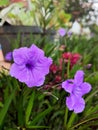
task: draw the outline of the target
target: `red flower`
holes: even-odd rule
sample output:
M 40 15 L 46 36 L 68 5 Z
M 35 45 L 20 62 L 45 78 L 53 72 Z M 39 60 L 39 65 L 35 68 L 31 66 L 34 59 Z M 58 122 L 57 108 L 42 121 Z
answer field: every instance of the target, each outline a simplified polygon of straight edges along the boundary
M 55 78 L 55 82 L 58 83 L 60 82 L 62 78 L 60 77 L 62 76 L 56 75 Z
M 81 57 L 82 56 L 78 53 L 76 53 L 66 52 L 62 54 L 62 57 L 67 64 L 70 59 L 70 65 L 72 69 L 73 66 L 73 64 L 74 66 Z
M 72 57 L 72 53 L 71 52 L 67 52 L 66 54 L 66 52 L 62 54 L 62 58 L 66 59 L 70 59 L 71 61 Z
M 55 64 L 52 64 L 50 67 L 50 71 L 55 74 L 57 72 L 58 68 Z
M 61 71 L 62 71 L 63 59 L 61 58 L 59 59 L 59 63 L 58 70 Z
M 73 57 L 71 61 L 73 65 L 77 63 L 77 62 L 81 57 L 81 55 L 77 53 L 75 53 L 74 52 Z

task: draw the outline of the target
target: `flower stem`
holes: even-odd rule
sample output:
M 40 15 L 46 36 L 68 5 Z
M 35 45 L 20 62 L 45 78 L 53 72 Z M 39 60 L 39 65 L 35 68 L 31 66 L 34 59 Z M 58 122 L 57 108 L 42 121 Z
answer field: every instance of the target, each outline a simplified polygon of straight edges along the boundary
M 88 122 L 92 120 L 98 119 L 98 117 L 94 117 L 96 118 L 91 118 L 83 121 L 75 125 L 71 128 L 72 130 L 77 127 Z
M 58 97 L 50 92 L 44 92 L 45 95 L 50 95 L 56 99 L 56 100 L 60 99 Z
M 68 108 L 66 107 L 65 111 L 64 122 L 64 126 L 65 130 L 67 129 L 67 124 L 68 112 Z
M 71 77 L 70 76 L 69 72 L 70 68 L 70 60 L 68 60 L 67 69 L 67 78 Z
M 67 130 L 67 126 L 68 114 L 68 108 L 66 107 L 64 120 L 64 126 L 65 130 Z M 69 73 L 70 65 L 70 61 L 69 59 L 67 66 L 67 78 L 69 78 Z
M 70 117 L 68 122 L 67 127 L 68 129 L 71 128 L 71 127 L 73 124 L 76 117 L 76 114 L 73 112 Z

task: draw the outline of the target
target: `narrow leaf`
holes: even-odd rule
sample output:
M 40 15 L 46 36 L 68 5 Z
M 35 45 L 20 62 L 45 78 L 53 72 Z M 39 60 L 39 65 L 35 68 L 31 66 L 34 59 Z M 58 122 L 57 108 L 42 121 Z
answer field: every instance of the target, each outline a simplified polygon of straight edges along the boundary
M 26 111 L 26 124 L 28 124 L 29 119 L 33 106 L 34 102 L 34 98 L 35 92 L 34 90 L 33 92 L 28 103 L 28 105 Z
M 37 120 L 43 119 L 46 115 L 52 111 L 52 108 L 50 107 L 44 111 L 40 113 L 38 113 L 38 115 L 33 119 L 35 120 L 31 121 L 30 125 L 34 125 L 39 121 Z
M 13 100 L 13 99 L 15 95 L 16 89 L 14 89 L 9 97 L 6 101 L 3 108 L 1 109 L 0 114 L 0 127 L 1 127 L 5 116 L 6 116 L 8 110 L 12 100 Z
M 41 128 L 51 128 L 48 126 L 28 126 L 25 128 L 36 128 L 34 129 Z

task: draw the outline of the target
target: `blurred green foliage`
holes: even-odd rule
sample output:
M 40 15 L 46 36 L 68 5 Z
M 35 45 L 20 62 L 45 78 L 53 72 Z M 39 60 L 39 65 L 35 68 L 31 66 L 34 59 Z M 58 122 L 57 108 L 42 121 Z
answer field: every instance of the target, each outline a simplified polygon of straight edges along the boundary
M 9 4 L 9 0 L 0 0 L 0 6 L 5 6 Z

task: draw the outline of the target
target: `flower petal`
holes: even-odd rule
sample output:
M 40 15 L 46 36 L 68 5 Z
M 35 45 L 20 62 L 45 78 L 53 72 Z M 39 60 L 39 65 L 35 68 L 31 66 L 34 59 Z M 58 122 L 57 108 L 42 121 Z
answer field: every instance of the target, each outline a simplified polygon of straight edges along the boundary
M 90 84 L 86 82 L 85 82 L 81 84 L 80 89 L 81 87 L 82 97 L 85 93 L 86 95 L 89 91 L 90 93 L 91 88 L 92 88 Z
M 28 71 L 27 75 L 28 75 L 27 79 L 25 79 L 25 83 L 26 83 L 28 87 L 40 86 L 43 85 L 45 79 L 45 75 L 44 77 L 39 71 L 39 73 L 35 73 L 34 69 L 33 71 Z
M 72 93 L 74 86 L 73 81 L 75 80 L 70 79 L 65 81 L 62 83 L 62 88 L 67 92 Z
M 36 46 L 35 44 L 32 44 L 30 48 L 31 49 L 32 49 L 43 55 L 44 55 L 44 51 Z
M 13 54 L 14 62 L 18 64 L 18 65 L 26 63 L 24 62 L 27 61 L 28 57 L 28 48 L 26 47 L 21 47 L 23 48 L 15 49 L 13 52 Z
M 16 78 L 17 79 L 22 82 L 24 82 L 25 79 L 27 79 L 27 74 L 26 76 L 27 70 L 24 65 L 22 65 L 20 66 L 14 63 L 14 65 L 13 63 L 10 69 L 10 74 L 11 76 Z
M 75 96 L 71 95 L 70 96 L 66 98 L 66 104 L 67 106 L 70 111 L 74 109 L 75 99 L 74 101 L 74 97 Z
M 29 48 L 30 50 L 29 58 L 31 54 L 34 58 L 34 60 L 35 60 L 41 57 L 42 56 L 44 56 L 44 51 L 39 48 L 35 45 L 34 44 Z
M 42 73 L 41 75 L 41 72 L 37 73 L 34 71 L 30 70 L 23 66 L 23 67 L 16 64 L 13 64 L 11 67 L 10 71 L 10 75 L 13 77 L 14 77 L 19 80 L 19 81 L 24 83 L 29 87 L 40 86 L 44 83 L 45 77 Z
M 75 113 L 80 113 L 84 110 L 85 106 L 85 103 L 84 99 L 80 97 L 81 98 L 77 97 L 73 97 L 75 98 L 75 103 L 73 107 Z
M 85 106 L 85 102 L 83 98 L 75 96 L 76 95 L 71 94 L 70 96 L 66 98 L 66 104 L 69 110 L 74 110 L 75 113 L 80 113 L 84 110 Z
M 37 62 L 35 67 L 36 69 L 37 70 L 41 72 L 45 75 L 49 73 L 49 68 L 52 63 L 52 59 L 50 58 L 44 57 L 40 57 L 40 58 Z
M 84 77 L 84 72 L 82 70 L 78 70 L 75 75 L 74 80 L 74 82 L 77 86 L 83 83 Z

